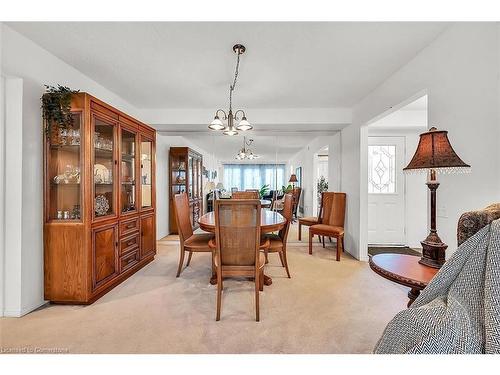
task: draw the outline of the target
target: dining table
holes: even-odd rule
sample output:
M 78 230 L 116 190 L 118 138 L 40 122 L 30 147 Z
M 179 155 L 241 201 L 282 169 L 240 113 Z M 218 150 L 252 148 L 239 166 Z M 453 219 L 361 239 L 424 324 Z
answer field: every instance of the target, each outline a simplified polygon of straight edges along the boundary
M 261 224 L 260 222 L 261 235 L 268 233 L 274 232 L 278 231 L 284 227 L 286 223 L 286 219 L 279 213 L 274 211 L 268 210 L 261 210 Z M 207 232 L 215 233 L 215 212 L 208 212 L 199 218 L 198 223 L 201 229 Z M 264 274 L 264 285 L 268 286 L 272 284 L 272 278 Z M 217 283 L 216 278 L 213 274 L 210 283 L 215 284 Z

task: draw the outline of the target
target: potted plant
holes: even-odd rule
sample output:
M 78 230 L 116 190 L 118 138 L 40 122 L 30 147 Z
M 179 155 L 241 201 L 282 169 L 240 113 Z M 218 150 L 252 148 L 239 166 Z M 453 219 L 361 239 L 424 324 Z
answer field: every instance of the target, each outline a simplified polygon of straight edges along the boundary
M 270 185 L 266 184 L 264 185 L 260 188 L 259 193 L 260 199 L 264 199 L 263 198 L 269 191 L 269 189 Z
M 73 94 L 79 93 L 79 90 L 73 90 L 67 87 L 59 85 L 57 87 L 45 85 L 46 91 L 41 98 L 41 102 L 42 116 L 45 123 L 45 130 L 49 135 L 53 124 L 57 124 L 58 127 L 64 129 L 70 127 L 73 122 L 73 117 L 71 113 L 71 101 Z
M 289 185 L 285 187 L 286 186 L 282 186 L 283 195 L 284 194 L 286 194 L 292 192 L 293 188 L 293 187 L 290 183 Z
M 317 193 L 318 211 L 321 204 L 321 197 L 322 193 L 328 191 L 328 180 L 327 182 L 324 176 L 321 176 L 317 183 Z

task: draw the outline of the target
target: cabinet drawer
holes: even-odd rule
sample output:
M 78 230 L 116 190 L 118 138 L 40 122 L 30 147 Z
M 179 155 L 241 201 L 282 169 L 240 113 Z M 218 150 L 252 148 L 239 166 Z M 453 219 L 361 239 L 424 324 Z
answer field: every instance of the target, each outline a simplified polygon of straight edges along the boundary
M 138 233 L 127 237 L 120 239 L 120 248 L 119 246 L 120 256 L 121 256 L 134 250 L 139 249 L 140 239 L 140 234 Z
M 121 257 L 120 258 L 120 273 L 124 272 L 138 263 L 139 263 L 140 257 L 139 253 L 139 249 L 137 249 L 137 250 Z
M 135 232 L 139 232 L 139 222 L 140 224 L 139 218 L 129 220 L 120 222 L 120 236 L 121 238 L 129 235 Z

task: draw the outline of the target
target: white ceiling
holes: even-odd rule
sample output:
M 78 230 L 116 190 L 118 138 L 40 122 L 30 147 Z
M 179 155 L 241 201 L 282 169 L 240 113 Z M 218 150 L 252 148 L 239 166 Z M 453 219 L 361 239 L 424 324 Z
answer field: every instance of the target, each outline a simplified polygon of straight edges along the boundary
M 427 109 L 428 107 L 428 98 L 426 94 L 420 98 L 391 113 L 375 122 L 370 124 L 368 128 L 369 132 L 375 129 L 413 129 L 417 128 L 421 131 L 427 127 L 428 113 Z
M 309 142 L 315 138 L 318 134 L 310 133 L 312 134 L 288 135 L 264 136 L 247 134 L 247 140 L 251 138 L 254 140 L 253 144 L 249 147 L 253 153 L 259 155 L 261 158 L 251 161 L 245 161 L 245 163 L 262 163 L 275 162 L 286 163 Z M 231 162 L 238 163 L 239 161 L 235 159 L 236 154 L 243 146 L 243 136 L 230 137 L 226 136 L 202 133 L 199 132 L 185 137 L 189 140 L 211 154 L 218 160 L 222 162 Z
M 446 27 L 445 23 L 420 22 L 416 23 L 298 23 L 284 22 L 192 23 L 113 22 L 95 23 L 71 22 L 57 23 L 15 22 L 8 25 L 125 99 L 138 108 L 227 108 L 228 88 L 233 75 L 235 56 L 231 47 L 238 42 L 243 43 L 248 49 L 242 57 L 240 77 L 234 98 L 234 106 L 246 108 L 289 108 L 350 107 L 361 99 L 425 47 Z
M 425 95 L 420 98 L 408 104 L 400 109 L 401 110 L 414 110 L 427 111 L 428 105 L 428 97 L 429 96 Z

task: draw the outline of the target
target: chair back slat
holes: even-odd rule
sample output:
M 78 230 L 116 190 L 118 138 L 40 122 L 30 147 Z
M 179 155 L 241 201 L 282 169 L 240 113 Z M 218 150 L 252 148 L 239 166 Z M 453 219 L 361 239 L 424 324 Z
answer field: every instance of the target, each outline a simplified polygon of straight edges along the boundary
M 282 213 L 282 214 L 287 221 L 284 227 L 279 231 L 279 235 L 283 242 L 286 243 L 290 225 L 293 218 L 293 198 L 292 194 L 286 194 L 285 196 L 284 207 Z
M 254 190 L 250 191 L 236 191 L 232 193 L 232 198 L 235 199 L 259 199 L 259 192 Z
M 186 193 L 182 193 L 175 195 L 173 200 L 175 213 L 179 235 L 182 241 L 189 239 L 193 234 L 192 225 L 190 217 L 189 201 Z
M 215 214 L 217 254 L 222 266 L 254 266 L 258 264 L 259 249 L 260 241 L 260 229 L 261 207 L 260 200 L 243 199 L 245 200 L 230 199 L 232 200 L 220 200 L 216 201 L 215 210 Z

